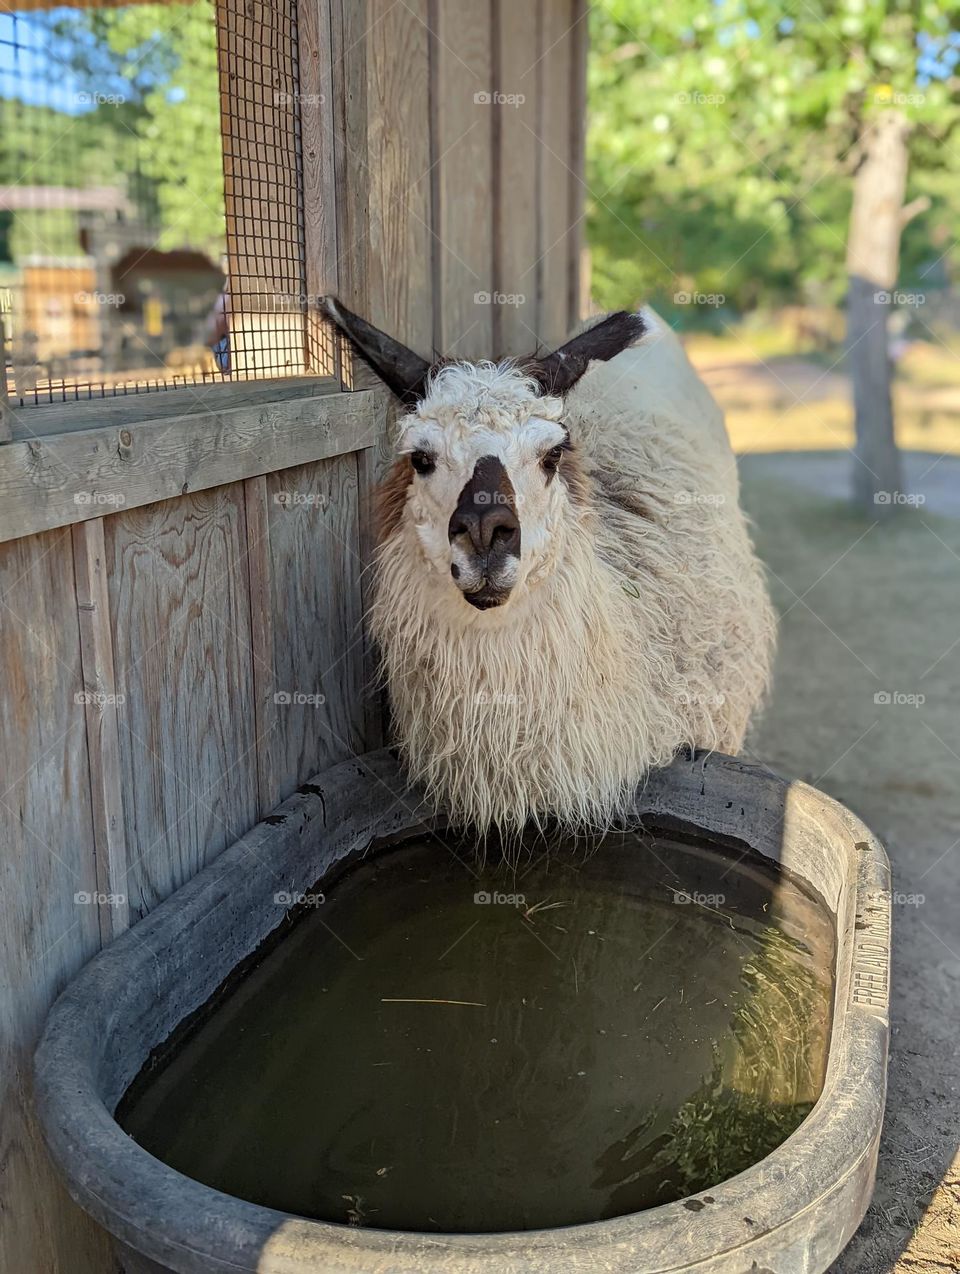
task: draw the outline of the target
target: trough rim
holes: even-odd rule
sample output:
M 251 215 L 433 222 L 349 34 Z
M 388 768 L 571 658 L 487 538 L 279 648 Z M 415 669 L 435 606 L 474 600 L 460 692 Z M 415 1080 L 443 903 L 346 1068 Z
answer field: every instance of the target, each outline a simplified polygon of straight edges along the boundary
M 309 1270 L 374 1274 L 473 1274 L 564 1270 L 664 1274 L 672 1270 L 741 1272 L 762 1267 L 790 1274 L 826 1269 L 860 1224 L 872 1191 L 885 1094 L 889 1028 L 890 882 L 887 854 L 862 822 L 842 805 L 806 784 L 784 780 L 763 766 L 714 753 L 684 757 L 648 777 L 635 796 L 637 814 L 678 819 L 716 836 L 718 826 L 706 827 L 707 787 L 717 781 L 756 791 L 759 808 L 744 812 L 739 840 L 756 848 L 749 823 L 779 799 L 798 827 L 783 832 L 785 846 L 807 826 L 844 850 L 841 893 L 831 907 L 838 927 L 833 1027 L 823 1092 L 808 1117 L 776 1150 L 748 1170 L 686 1199 L 613 1219 L 546 1230 L 453 1235 L 355 1228 L 301 1217 L 234 1198 L 185 1176 L 148 1154 L 116 1122 L 102 1090 L 113 1036 L 123 1019 L 123 984 L 147 988 L 167 930 L 207 923 L 233 882 L 250 875 L 250 848 L 260 857 L 279 823 L 294 820 L 325 836 L 327 813 L 353 819 L 353 845 L 413 829 L 428 819 L 418 795 L 405 786 L 394 756 L 385 750 L 339 764 L 313 779 L 132 928 L 92 959 L 54 1003 L 35 1057 L 35 1104 L 48 1148 L 74 1200 L 126 1246 L 181 1274 L 236 1271 L 283 1274 Z M 804 1225 L 815 1226 L 827 1260 L 776 1265 L 776 1253 L 802 1241 Z M 719 1249 L 712 1235 L 731 1208 L 742 1218 L 739 1240 L 732 1229 Z M 864 963 L 862 929 L 875 948 L 886 932 L 886 949 Z M 838 1209 L 843 1212 L 823 1239 L 824 1215 Z M 694 817 L 699 791 L 704 813 L 700 822 Z M 843 1162 L 841 1173 L 823 1167 Z

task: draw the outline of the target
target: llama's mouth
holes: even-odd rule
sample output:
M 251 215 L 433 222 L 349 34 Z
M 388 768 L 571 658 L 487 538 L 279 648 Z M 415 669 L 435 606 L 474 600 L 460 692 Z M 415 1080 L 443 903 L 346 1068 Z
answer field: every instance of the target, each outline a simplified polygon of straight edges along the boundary
M 467 602 L 476 609 L 485 610 L 501 606 L 508 600 L 509 590 L 499 590 L 484 582 L 479 589 L 471 591 L 464 591 L 462 595 Z

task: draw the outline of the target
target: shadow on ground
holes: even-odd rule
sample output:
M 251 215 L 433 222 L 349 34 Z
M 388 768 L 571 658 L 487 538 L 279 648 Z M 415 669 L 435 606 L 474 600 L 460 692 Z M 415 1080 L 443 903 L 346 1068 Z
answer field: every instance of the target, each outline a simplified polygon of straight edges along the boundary
M 879 834 L 891 857 L 895 893 L 892 1031 L 888 1102 L 875 1197 L 861 1229 L 834 1268 L 835 1274 L 911 1271 L 915 1274 L 945 1274 L 960 1269 L 960 878 L 960 515 L 960 482 L 960 460 L 944 457 L 926 475 L 947 493 L 880 523 L 861 517 L 823 493 L 845 491 L 850 455 L 843 451 L 830 456 L 745 456 L 740 463 L 746 503 L 782 621 L 774 694 L 768 711 L 749 742 L 750 752 L 782 773 L 806 779 L 851 807 Z M 920 469 L 911 459 L 909 473 L 916 483 Z

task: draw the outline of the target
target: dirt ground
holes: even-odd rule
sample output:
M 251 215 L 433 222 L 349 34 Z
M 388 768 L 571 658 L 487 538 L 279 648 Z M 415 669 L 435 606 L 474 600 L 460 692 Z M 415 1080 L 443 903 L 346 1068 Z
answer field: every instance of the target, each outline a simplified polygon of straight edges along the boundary
M 811 781 L 855 810 L 879 836 L 890 853 L 896 894 L 889 1092 L 876 1193 L 865 1223 L 834 1270 L 847 1274 L 899 1271 L 945 1274 L 960 1267 L 960 873 L 960 521 L 908 510 L 884 527 L 856 518 L 841 504 L 821 498 L 789 480 L 790 457 L 751 457 L 743 462 L 744 494 L 783 623 L 774 692 L 768 712 L 750 742 L 751 753 L 782 774 Z M 923 702 L 876 703 L 875 695 L 924 696 Z M 846 469 L 850 458 L 841 452 L 827 460 Z M 957 483 L 960 487 L 960 461 L 949 459 Z
M 782 774 L 811 781 L 855 810 L 886 844 L 892 863 L 895 893 L 891 1052 L 887 1109 L 874 1199 L 863 1225 L 834 1268 L 835 1274 L 953 1274 L 960 1266 L 960 519 L 960 362 L 944 350 L 919 350 L 898 386 L 900 444 L 914 449 L 906 457 L 904 488 L 924 501 L 901 509 L 887 522 L 859 516 L 846 505 L 853 436 L 846 379 L 838 369 L 795 358 L 763 361 L 748 350 L 712 345 L 690 351 L 725 409 L 740 461 L 744 496 L 782 621 L 774 690 L 768 710 L 749 742 L 750 753 Z

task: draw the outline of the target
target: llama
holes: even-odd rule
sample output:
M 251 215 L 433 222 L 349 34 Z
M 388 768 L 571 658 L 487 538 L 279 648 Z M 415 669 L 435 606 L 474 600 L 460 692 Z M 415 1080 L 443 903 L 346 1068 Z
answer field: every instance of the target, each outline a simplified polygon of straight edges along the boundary
M 382 485 L 370 625 L 379 649 L 402 757 L 411 775 L 457 824 L 516 834 L 528 823 L 554 819 L 572 831 L 602 830 L 623 814 L 648 769 L 666 764 L 683 747 L 737 752 L 768 684 L 775 632 L 774 616 L 739 503 L 737 471 L 720 410 L 688 361 L 676 336 L 650 311 L 612 314 L 545 358 L 431 365 L 329 298 L 324 310 L 405 404 L 394 463 Z

